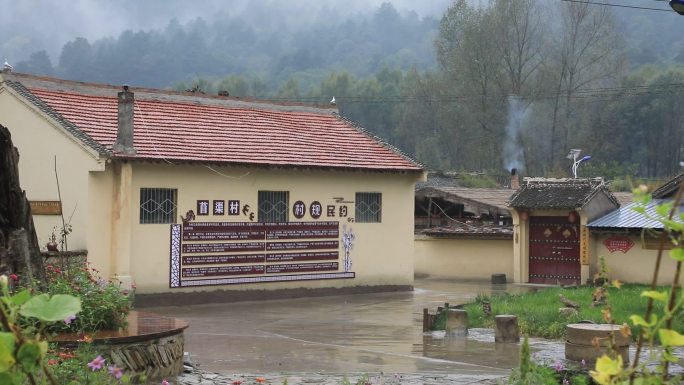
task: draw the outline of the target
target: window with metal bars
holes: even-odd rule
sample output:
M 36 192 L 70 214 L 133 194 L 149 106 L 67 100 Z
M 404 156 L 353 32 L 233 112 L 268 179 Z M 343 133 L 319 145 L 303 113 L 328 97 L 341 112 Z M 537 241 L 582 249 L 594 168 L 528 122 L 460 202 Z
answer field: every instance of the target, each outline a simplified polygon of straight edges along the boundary
M 177 189 L 161 188 L 140 188 L 140 224 L 163 224 L 176 223 L 177 201 Z
M 355 202 L 355 222 L 360 223 L 380 223 L 382 218 L 382 193 L 362 192 L 357 192 Z
M 258 191 L 258 222 L 288 222 L 289 204 L 289 191 Z

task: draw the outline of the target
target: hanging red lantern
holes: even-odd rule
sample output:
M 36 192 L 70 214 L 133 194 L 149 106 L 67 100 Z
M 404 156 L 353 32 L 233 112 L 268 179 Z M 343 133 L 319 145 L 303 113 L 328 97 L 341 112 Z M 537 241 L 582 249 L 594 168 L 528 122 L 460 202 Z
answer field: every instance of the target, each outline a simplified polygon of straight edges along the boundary
M 577 213 L 574 211 L 573 211 L 568 214 L 568 220 L 570 223 L 574 223 L 577 219 Z

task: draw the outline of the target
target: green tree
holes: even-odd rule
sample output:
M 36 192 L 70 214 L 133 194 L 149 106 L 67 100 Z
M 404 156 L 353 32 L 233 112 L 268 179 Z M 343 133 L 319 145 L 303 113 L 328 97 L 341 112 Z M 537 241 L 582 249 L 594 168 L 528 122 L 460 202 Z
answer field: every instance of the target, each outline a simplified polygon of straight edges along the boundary
M 50 58 L 45 50 L 41 50 L 31 54 L 28 60 L 17 63 L 16 67 L 17 71 L 27 73 L 38 75 L 50 76 L 54 75 L 54 70 Z

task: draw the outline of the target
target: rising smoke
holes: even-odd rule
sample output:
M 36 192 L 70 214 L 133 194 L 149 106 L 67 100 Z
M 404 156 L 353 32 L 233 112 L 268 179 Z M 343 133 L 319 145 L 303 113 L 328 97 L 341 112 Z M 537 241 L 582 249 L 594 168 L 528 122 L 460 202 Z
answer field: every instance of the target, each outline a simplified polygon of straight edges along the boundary
M 516 95 L 512 95 L 508 97 L 508 121 L 506 127 L 506 136 L 503 151 L 503 155 L 504 167 L 508 170 L 515 168 L 519 170 L 523 168 L 524 162 L 524 155 L 521 138 L 531 105 L 527 104 Z

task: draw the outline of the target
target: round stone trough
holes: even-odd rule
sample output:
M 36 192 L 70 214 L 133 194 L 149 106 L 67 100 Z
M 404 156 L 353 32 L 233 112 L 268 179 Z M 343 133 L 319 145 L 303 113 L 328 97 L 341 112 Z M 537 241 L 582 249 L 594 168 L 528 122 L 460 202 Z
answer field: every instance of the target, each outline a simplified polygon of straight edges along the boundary
M 107 364 L 113 364 L 122 369 L 127 373 L 145 373 L 149 379 L 157 379 L 177 376 L 183 372 L 184 337 L 183 332 L 188 326 L 187 322 L 175 318 L 163 316 L 149 312 L 131 311 L 128 316 L 128 327 L 120 330 L 103 330 L 88 335 L 93 339 L 92 343 L 95 350 L 107 359 Z M 75 348 L 81 343 L 82 335 L 72 334 L 59 334 L 50 340 L 61 347 L 70 348 Z
M 608 324 L 599 324 L 580 323 L 566 325 L 566 334 L 565 355 L 568 360 L 580 361 L 584 360 L 588 365 L 593 366 L 597 359 L 609 351 L 609 338 L 612 330 L 617 348 L 617 353 L 621 355 L 625 365 L 629 363 L 629 352 L 630 338 L 623 336 L 620 332 L 620 326 Z M 599 350 L 591 344 L 595 337 L 599 337 Z

